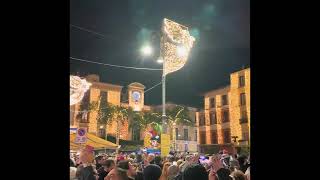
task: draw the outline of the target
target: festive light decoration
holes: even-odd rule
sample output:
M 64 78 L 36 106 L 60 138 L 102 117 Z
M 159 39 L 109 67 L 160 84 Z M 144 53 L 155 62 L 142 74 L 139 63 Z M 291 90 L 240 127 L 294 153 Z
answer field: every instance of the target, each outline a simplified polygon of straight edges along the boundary
M 195 40 L 195 38 L 189 34 L 188 28 L 168 19 L 165 18 L 163 22 L 162 30 L 163 34 L 161 38 L 161 55 L 164 60 L 164 67 L 163 71 L 164 75 L 166 75 L 170 73 L 178 70 L 182 68 L 188 59 L 189 53 L 192 47 Z
M 80 77 L 76 76 L 70 76 L 70 106 L 75 104 L 81 101 L 84 96 L 85 92 L 90 88 L 91 84 L 92 83 L 88 83 L 85 79 L 81 79 Z

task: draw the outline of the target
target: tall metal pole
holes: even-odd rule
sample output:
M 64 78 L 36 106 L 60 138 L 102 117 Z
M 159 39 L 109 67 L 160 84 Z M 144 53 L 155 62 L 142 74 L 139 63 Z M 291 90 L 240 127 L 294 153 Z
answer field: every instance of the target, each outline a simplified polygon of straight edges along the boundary
M 165 87 L 165 76 L 164 71 L 165 65 L 165 61 L 163 61 L 163 68 L 162 83 L 162 133 L 166 134 L 167 133 L 167 129 L 166 114 L 165 103 L 166 105 L 165 100 L 166 96 Z

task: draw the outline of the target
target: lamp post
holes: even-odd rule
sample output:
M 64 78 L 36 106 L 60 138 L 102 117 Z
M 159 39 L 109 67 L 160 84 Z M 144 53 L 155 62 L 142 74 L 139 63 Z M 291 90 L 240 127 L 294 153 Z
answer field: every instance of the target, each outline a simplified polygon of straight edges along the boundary
M 166 114 L 165 103 L 166 105 L 166 91 L 165 86 L 166 80 L 165 82 L 166 78 L 166 76 L 163 72 L 162 79 L 162 133 L 166 134 L 167 133 L 167 129 Z M 163 61 L 163 71 L 165 66 L 165 61 Z
M 162 85 L 162 134 L 168 134 L 168 125 L 165 106 L 166 102 L 166 75 L 170 73 L 174 72 L 182 68 L 186 62 L 188 58 L 189 53 L 192 47 L 195 40 L 190 34 L 187 27 L 165 18 L 164 19 L 162 25 L 161 31 L 160 46 L 160 58 L 156 61 L 159 63 L 163 62 Z M 141 49 L 144 55 L 148 55 L 152 54 L 152 48 L 146 46 Z M 161 141 L 164 148 L 166 150 L 170 143 L 165 145 L 164 146 L 162 141 Z M 166 140 L 167 135 L 162 137 Z

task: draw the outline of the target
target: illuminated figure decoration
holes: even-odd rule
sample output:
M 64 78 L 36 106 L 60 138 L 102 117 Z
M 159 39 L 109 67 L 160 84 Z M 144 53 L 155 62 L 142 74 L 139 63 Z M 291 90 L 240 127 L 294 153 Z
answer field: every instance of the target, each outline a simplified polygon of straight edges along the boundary
M 70 76 L 70 106 L 75 104 L 81 101 L 84 96 L 85 92 L 90 88 L 91 84 L 92 83 L 88 83 L 85 79 L 81 79 L 80 77 L 76 76 Z
M 192 47 L 195 40 L 195 38 L 189 34 L 188 28 L 175 22 L 165 18 L 163 22 L 163 28 L 162 30 L 163 34 L 161 38 L 161 57 L 162 57 L 164 61 L 164 65 L 163 76 L 164 76 L 170 73 L 178 70 L 182 68 L 188 59 L 189 53 Z
M 145 148 L 150 149 L 158 149 L 160 148 L 160 144 L 159 142 L 160 138 L 156 131 L 154 130 L 150 130 L 152 131 L 146 132 L 145 138 L 146 136 L 145 141 Z

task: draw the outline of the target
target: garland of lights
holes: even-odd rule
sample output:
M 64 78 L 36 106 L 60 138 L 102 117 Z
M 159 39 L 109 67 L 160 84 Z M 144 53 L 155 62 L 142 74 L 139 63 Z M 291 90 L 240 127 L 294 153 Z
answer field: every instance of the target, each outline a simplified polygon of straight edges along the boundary
M 91 84 L 92 83 L 88 83 L 85 79 L 81 79 L 80 77 L 76 76 L 70 76 L 70 106 L 75 104 L 81 101 L 84 96 L 85 92 L 90 88 Z
M 185 27 L 173 21 L 169 20 L 165 18 L 163 22 L 163 35 L 161 38 L 161 54 L 164 60 L 164 72 L 163 70 L 164 75 L 165 75 L 178 70 L 182 68 L 188 59 L 189 53 L 192 47 L 195 40 L 195 38 L 190 35 L 188 30 L 187 27 Z

